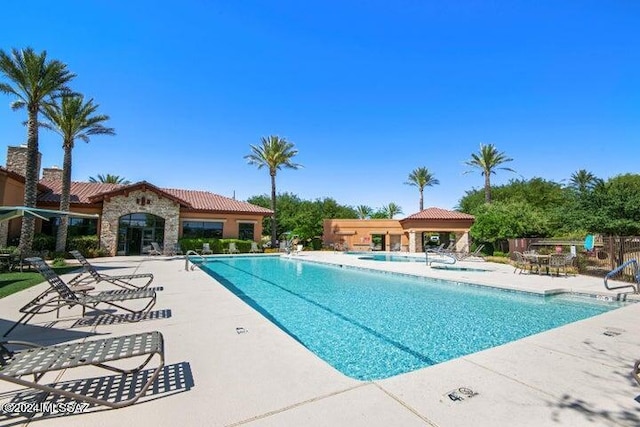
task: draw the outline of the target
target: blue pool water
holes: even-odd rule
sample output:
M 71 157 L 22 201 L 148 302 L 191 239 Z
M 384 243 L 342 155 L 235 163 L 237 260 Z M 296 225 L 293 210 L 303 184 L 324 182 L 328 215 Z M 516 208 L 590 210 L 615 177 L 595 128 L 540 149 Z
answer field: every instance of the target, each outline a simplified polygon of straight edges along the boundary
M 466 355 L 617 308 L 622 303 L 604 302 L 594 299 L 565 296 L 543 297 L 458 284 L 452 282 L 431 280 L 328 266 L 277 257 L 238 257 L 210 260 L 201 267 L 248 304 L 330 364 L 348 376 L 362 380 L 381 379 Z
M 399 262 L 417 262 L 426 263 L 426 259 L 423 257 L 412 257 L 404 256 L 389 254 L 367 254 L 365 255 L 359 254 L 358 258 L 364 260 L 382 261 Z

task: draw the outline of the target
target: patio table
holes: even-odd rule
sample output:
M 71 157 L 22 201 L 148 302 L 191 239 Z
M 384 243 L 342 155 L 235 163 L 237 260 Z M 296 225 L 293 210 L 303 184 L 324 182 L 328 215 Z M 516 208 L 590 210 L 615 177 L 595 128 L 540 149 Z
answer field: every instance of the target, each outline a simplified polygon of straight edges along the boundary
M 537 268 L 538 274 L 542 274 L 542 268 L 544 267 L 546 271 L 546 274 L 549 274 L 549 261 L 550 255 L 534 254 L 525 254 L 525 258 L 529 260 L 531 264 Z

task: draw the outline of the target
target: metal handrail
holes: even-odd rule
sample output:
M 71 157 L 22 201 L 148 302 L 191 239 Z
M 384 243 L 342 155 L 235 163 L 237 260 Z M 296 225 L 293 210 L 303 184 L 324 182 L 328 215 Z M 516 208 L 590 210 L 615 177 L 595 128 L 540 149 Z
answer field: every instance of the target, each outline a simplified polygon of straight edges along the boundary
M 188 250 L 185 255 L 185 271 L 189 271 L 189 261 L 193 262 L 192 263 L 191 270 L 195 270 L 196 263 L 190 260 L 189 255 L 194 255 L 200 258 L 202 264 L 203 263 L 207 260 L 204 257 L 196 251 L 194 250 Z
M 627 261 L 605 275 L 604 284 L 606 289 L 610 290 L 614 290 L 628 288 L 632 288 L 636 294 L 639 293 L 639 288 L 640 280 L 638 266 L 638 262 L 635 258 Z M 634 270 L 633 276 L 637 284 L 629 284 L 613 287 L 608 286 L 608 280 L 629 266 L 633 264 Z

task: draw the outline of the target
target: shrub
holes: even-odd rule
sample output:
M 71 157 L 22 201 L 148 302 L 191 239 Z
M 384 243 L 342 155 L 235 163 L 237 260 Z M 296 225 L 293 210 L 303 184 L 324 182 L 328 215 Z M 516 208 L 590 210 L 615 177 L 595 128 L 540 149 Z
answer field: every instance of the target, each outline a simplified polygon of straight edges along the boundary
M 501 251 L 494 251 L 493 254 L 494 257 L 507 257 L 508 255 Z
M 90 251 L 96 251 L 99 247 L 99 239 L 97 235 L 91 235 L 87 236 L 75 236 L 67 238 L 67 248 L 70 252 L 72 250 L 77 250 L 85 256 L 89 256 Z
M 230 239 L 221 239 L 220 242 L 223 249 L 224 250 L 228 250 L 229 244 L 229 243 L 233 242 L 236 243 L 236 247 L 240 253 L 248 253 L 250 250 L 252 241 L 248 240 Z
M 91 248 L 87 250 L 87 254 L 85 256 L 89 258 L 103 257 L 110 256 L 106 249 L 102 248 Z
M 222 253 L 222 246 L 220 240 L 215 238 L 182 238 L 178 240 L 182 249 L 185 253 L 190 250 L 193 250 L 199 253 L 202 251 L 203 245 L 205 243 L 209 243 L 211 251 L 214 253 Z
M 35 235 L 34 236 L 32 248 L 36 251 L 51 251 L 55 250 L 56 237 L 40 233 Z
M 53 267 L 63 267 L 67 265 L 64 257 L 58 257 L 56 258 L 55 258 L 52 264 Z

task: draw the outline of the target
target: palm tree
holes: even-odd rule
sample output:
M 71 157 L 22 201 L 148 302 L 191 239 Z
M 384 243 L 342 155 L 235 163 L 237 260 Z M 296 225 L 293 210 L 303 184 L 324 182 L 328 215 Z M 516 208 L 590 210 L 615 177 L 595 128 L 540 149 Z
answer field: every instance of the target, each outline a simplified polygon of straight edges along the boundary
M 299 152 L 294 148 L 294 144 L 289 142 L 284 138 L 272 135 L 268 137 L 261 137 L 261 145 L 250 145 L 252 153 L 243 157 L 249 162 L 247 163 L 255 165 L 260 169 L 264 167 L 268 168 L 271 179 L 271 208 L 273 212 L 271 219 L 271 246 L 275 247 L 277 238 L 276 221 L 276 177 L 277 171 L 284 167 L 292 169 L 297 169 L 303 166 L 292 162 L 292 158 Z
M 418 187 L 420 196 L 419 203 L 419 209 L 420 211 L 424 210 L 423 198 L 423 194 L 424 188 L 428 186 L 439 185 L 439 181 L 434 176 L 426 167 L 418 167 L 411 172 L 408 177 L 408 181 L 405 184 Z
M 502 164 L 512 161 L 504 152 L 499 152 L 493 144 L 483 145 L 485 144 L 480 144 L 480 152 L 477 154 L 475 153 L 471 155 L 471 160 L 465 162 L 467 165 L 480 170 L 482 175 L 485 177 L 485 182 L 484 186 L 485 190 L 485 203 L 491 203 L 491 190 L 490 175 L 495 173 L 496 170 L 506 170 L 512 172 L 516 172 L 512 169 L 507 167 L 498 167 Z M 469 174 L 470 171 L 464 172 Z
M 124 178 L 117 175 L 105 174 L 107 175 L 98 174 L 97 177 L 89 177 L 89 182 L 96 183 L 100 183 L 121 184 L 126 185 L 130 184 L 130 181 Z
M 584 193 L 593 189 L 594 189 L 597 184 L 599 179 L 592 173 L 584 169 L 580 169 L 572 174 L 570 180 L 569 186 L 575 189 L 580 193 Z
M 76 76 L 67 69 L 67 65 L 57 60 L 47 61 L 46 50 L 38 54 L 31 48 L 21 50 L 13 49 L 10 54 L 0 50 L 0 73 L 8 79 L 11 83 L 0 83 L 0 92 L 17 97 L 11 105 L 12 109 L 26 108 L 28 116 L 27 121 L 27 160 L 25 177 L 24 206 L 35 207 L 37 199 L 38 167 L 38 141 L 39 133 L 38 114 L 47 102 L 71 91 L 66 85 Z M 30 217 L 23 217 L 19 247 L 23 250 L 31 249 L 34 233 L 34 219 Z
M 83 95 L 77 95 L 63 96 L 60 104 L 49 104 L 44 106 L 43 114 L 50 121 L 42 125 L 63 137 L 64 158 L 63 163 L 63 174 L 60 205 L 60 210 L 68 212 L 70 205 L 70 195 L 72 160 L 72 150 L 74 146 L 74 141 L 78 138 L 88 143 L 91 135 L 115 135 L 114 129 L 103 126 L 103 122 L 109 120 L 109 116 L 103 115 L 94 115 L 99 106 L 91 99 L 85 103 Z M 62 216 L 60 222 L 57 235 L 56 248 L 57 253 L 65 251 L 66 245 L 68 222 L 68 216 Z
M 370 207 L 365 205 L 360 205 L 356 207 L 356 212 L 358 216 L 359 219 L 365 219 L 369 217 L 370 217 L 374 210 Z
M 382 207 L 381 210 L 387 218 L 392 219 L 393 219 L 395 215 L 398 215 L 403 213 L 402 208 L 393 202 L 392 202 L 387 205 Z

